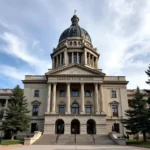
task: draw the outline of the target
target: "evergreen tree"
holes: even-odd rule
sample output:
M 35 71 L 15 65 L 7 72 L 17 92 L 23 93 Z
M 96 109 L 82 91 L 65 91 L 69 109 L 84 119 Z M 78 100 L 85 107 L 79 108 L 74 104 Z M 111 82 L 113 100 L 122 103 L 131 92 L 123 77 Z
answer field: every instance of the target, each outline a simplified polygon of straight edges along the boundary
M 135 134 L 141 132 L 143 134 L 143 138 L 145 142 L 146 140 L 146 132 L 147 134 L 150 128 L 149 123 L 149 110 L 147 106 L 147 101 L 145 100 L 144 99 L 145 94 L 141 93 L 139 87 L 137 87 L 135 94 L 134 92 L 134 97 L 129 103 L 129 107 L 130 107 L 129 109 L 125 111 L 125 115 L 127 116 L 126 120 L 125 118 L 122 123 L 123 123 L 126 129 L 130 131 L 129 133 L 131 134 Z
M 5 110 L 6 114 L 2 123 L 2 128 L 5 132 L 10 131 L 11 133 L 11 139 L 14 139 L 14 134 L 18 132 L 18 131 L 22 132 L 27 130 L 29 126 L 30 118 L 28 115 L 29 112 L 28 107 L 27 99 L 25 98 L 23 90 L 18 85 L 11 91 L 13 92 L 13 96 L 11 96 L 9 102 L 8 109 Z

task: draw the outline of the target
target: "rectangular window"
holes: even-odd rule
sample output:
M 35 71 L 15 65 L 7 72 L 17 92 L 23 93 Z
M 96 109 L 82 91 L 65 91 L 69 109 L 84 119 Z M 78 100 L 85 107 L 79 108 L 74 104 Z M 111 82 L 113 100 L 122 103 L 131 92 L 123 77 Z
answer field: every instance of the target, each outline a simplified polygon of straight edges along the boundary
M 91 97 L 91 95 L 90 91 L 86 91 L 85 94 L 86 97 Z
M 119 125 L 119 123 L 114 123 L 114 131 L 118 133 L 120 132 Z
M 79 94 L 78 90 L 73 90 L 72 93 L 72 97 L 78 97 L 79 95 Z
M 112 115 L 114 116 L 118 116 L 118 105 L 112 105 Z
M 64 97 L 65 96 L 65 92 L 66 91 L 62 90 L 60 92 L 60 97 Z
M 34 116 L 38 116 L 38 105 L 33 105 L 33 109 L 32 114 Z
M 92 110 L 91 105 L 86 105 L 86 113 L 92 113 Z
M 72 53 L 69 53 L 69 64 L 72 64 Z
M 117 96 L 116 95 L 116 91 L 112 91 L 112 98 L 116 98 Z
M 59 105 L 59 112 L 60 114 L 64 114 L 65 112 L 65 105 Z
M 34 93 L 34 97 L 39 97 L 39 90 L 35 90 Z

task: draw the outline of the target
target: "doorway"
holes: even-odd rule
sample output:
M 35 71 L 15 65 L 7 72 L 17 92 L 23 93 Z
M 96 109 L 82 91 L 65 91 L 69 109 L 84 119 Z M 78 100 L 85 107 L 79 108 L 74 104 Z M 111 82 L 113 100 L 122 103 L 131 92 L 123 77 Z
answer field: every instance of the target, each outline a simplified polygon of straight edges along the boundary
M 87 121 L 87 134 L 96 134 L 96 124 L 94 120 L 91 119 Z
M 75 120 L 72 120 L 71 125 L 71 134 L 80 134 L 80 123 L 77 119 L 73 119 Z
M 55 133 L 58 134 L 64 134 L 64 121 L 62 119 L 58 119 L 55 124 Z

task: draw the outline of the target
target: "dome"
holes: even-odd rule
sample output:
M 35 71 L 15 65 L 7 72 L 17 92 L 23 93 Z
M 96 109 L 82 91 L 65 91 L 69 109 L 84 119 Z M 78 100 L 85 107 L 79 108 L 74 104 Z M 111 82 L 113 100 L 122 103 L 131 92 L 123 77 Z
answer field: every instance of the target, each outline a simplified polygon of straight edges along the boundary
M 82 28 L 78 25 L 79 19 L 75 14 L 71 19 L 72 23 L 72 25 L 64 31 L 61 35 L 59 39 L 59 43 L 60 42 L 65 39 L 69 37 L 80 37 L 85 39 L 89 41 L 90 43 L 91 41 L 91 40 L 90 36 L 86 30 Z

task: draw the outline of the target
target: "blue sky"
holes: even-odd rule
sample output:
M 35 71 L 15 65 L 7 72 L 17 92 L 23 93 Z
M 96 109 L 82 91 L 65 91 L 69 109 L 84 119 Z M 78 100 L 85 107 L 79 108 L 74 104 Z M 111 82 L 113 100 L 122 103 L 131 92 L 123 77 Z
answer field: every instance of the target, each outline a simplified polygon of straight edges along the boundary
M 44 74 L 51 65 L 50 53 L 52 52 L 53 48 L 57 46 L 59 38 L 62 32 L 71 25 L 71 18 L 75 9 L 77 10 L 77 14 L 80 19 L 79 25 L 88 31 L 91 37 L 93 45 L 97 48 L 100 54 L 99 68 L 102 68 L 104 73 L 109 76 L 113 75 L 117 76 L 124 75 L 129 82 L 127 88 L 134 88 L 138 85 L 142 88 L 150 88 L 145 82 L 148 78 L 145 73 L 146 68 L 147 69 L 150 62 L 150 0 L 75 0 L 24 0 L 0 0 L 0 88 L 13 88 L 17 83 L 23 87 L 22 80 L 26 74 L 40 75 Z

